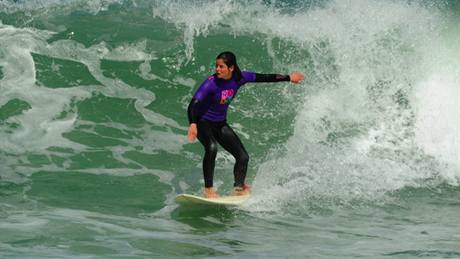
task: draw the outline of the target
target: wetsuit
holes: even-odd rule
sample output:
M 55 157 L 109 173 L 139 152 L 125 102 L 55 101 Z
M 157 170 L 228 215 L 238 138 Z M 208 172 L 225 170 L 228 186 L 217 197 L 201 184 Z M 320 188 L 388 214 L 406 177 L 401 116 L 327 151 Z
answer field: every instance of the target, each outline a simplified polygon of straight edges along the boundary
M 234 156 L 236 162 L 234 168 L 235 187 L 243 187 L 246 175 L 249 158 L 248 154 L 239 138 L 230 126 L 226 123 L 226 118 L 229 105 L 235 97 L 240 87 L 249 82 L 269 82 L 290 81 L 289 75 L 265 74 L 261 74 L 243 71 L 241 74 L 241 79 L 238 81 L 235 73 L 230 80 L 219 79 L 216 75 L 211 76 L 203 82 L 196 92 L 191 101 L 188 108 L 188 115 L 189 123 L 196 123 L 198 132 L 197 136 L 199 140 L 205 148 L 205 153 L 203 161 L 203 170 L 205 185 L 208 188 L 213 186 L 213 177 L 218 144 Z

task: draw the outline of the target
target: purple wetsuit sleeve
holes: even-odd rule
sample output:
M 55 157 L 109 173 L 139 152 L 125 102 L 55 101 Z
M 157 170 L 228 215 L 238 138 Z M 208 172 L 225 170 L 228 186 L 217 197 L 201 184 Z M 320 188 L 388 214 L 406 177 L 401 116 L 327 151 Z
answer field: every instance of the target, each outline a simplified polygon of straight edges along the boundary
M 255 82 L 256 78 L 256 73 L 247 71 L 242 71 L 242 80 L 244 83 L 251 82 Z
M 210 77 L 202 83 L 194 95 L 193 98 L 201 102 L 203 102 L 209 96 L 213 94 L 214 90 L 214 88 L 213 77 Z
M 213 82 L 213 77 L 210 77 L 202 83 L 195 93 L 189 105 L 187 110 L 189 123 L 197 123 L 202 115 L 203 114 L 203 110 L 206 109 L 207 105 L 207 101 L 210 96 L 214 94 L 214 90 L 215 86 Z

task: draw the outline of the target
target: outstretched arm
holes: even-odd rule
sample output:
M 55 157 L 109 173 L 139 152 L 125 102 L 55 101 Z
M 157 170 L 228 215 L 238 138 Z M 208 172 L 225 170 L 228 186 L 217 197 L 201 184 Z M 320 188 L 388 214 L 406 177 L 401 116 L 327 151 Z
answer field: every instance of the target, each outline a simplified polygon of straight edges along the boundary
M 290 77 L 289 75 L 271 74 L 265 74 L 255 73 L 255 78 L 254 82 L 277 82 L 286 81 L 290 81 Z
M 292 75 L 269 74 L 265 74 L 255 73 L 255 78 L 254 82 L 274 82 L 289 81 L 296 84 L 301 82 L 304 78 L 303 74 L 299 72 L 294 72 L 290 74 Z

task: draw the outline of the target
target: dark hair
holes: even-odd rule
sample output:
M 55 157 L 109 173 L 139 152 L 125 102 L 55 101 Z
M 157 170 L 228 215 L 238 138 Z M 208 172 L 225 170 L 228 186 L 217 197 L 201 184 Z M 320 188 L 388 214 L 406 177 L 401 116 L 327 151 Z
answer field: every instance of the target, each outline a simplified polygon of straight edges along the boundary
M 242 74 L 240 69 L 237 63 L 236 57 L 233 53 L 229 51 L 226 51 L 221 53 L 216 57 L 216 61 L 218 59 L 222 59 L 225 64 L 229 67 L 234 66 L 234 71 L 236 75 L 236 79 L 238 83 L 242 78 Z

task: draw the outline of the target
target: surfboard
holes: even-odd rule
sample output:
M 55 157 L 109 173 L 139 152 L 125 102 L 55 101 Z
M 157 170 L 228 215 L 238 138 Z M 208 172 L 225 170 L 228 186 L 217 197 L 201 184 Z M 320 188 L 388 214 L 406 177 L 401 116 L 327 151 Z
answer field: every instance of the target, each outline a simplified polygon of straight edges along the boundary
M 222 196 L 218 198 L 207 198 L 190 194 L 180 194 L 176 196 L 175 201 L 180 204 L 198 204 L 213 205 L 236 206 L 241 204 L 247 200 L 250 196 L 250 195 L 228 196 Z

